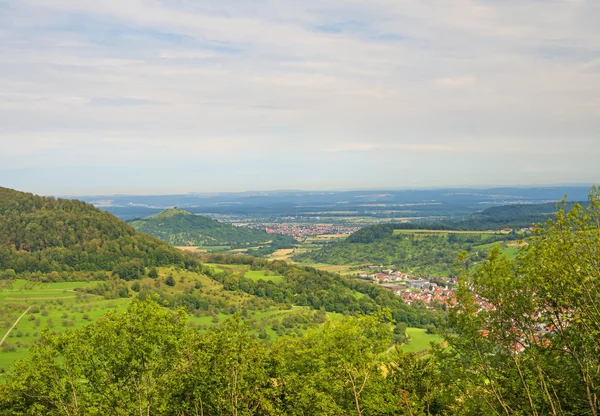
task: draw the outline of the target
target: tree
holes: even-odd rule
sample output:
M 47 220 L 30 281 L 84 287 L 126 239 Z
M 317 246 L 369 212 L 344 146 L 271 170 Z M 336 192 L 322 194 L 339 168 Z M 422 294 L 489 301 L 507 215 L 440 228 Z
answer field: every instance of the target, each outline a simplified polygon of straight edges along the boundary
M 138 279 L 144 275 L 145 269 L 142 261 L 138 259 L 120 263 L 113 268 L 113 274 L 125 280 L 131 280 Z
M 325 415 L 346 414 L 360 415 L 373 413 L 384 414 L 390 403 L 382 389 L 384 378 L 379 355 L 387 349 L 391 340 L 391 327 L 375 316 L 359 318 L 347 318 L 338 324 L 328 320 L 321 330 L 313 330 L 300 339 L 283 337 L 276 342 L 273 353 L 275 364 L 275 369 L 279 376 L 278 383 L 283 398 L 282 409 L 285 414 L 295 415 L 308 414 L 321 414 Z
M 92 325 L 57 335 L 46 331 L 39 342 L 31 350 L 31 358 L 17 363 L 6 384 L 0 386 L 0 414 L 44 414 L 48 415 L 91 414 L 163 414 L 167 408 L 178 414 L 185 406 L 171 397 L 180 394 L 178 381 L 180 373 L 186 370 L 185 353 L 194 343 L 195 335 L 187 325 L 185 313 L 181 312 L 174 314 L 151 301 L 142 302 L 133 300 L 125 314 L 111 312 Z
M 453 371 L 462 380 L 477 388 L 472 390 L 474 399 L 487 404 L 490 411 L 508 414 L 583 414 L 598 415 L 600 388 L 600 194 L 598 188 L 592 188 L 587 209 L 576 203 L 568 213 L 561 208 L 554 219 L 536 227 L 535 235 L 514 262 L 502 256 L 497 248 L 490 253 L 489 259 L 474 272 L 461 275 L 457 307 L 449 314 L 450 329 L 445 336 L 455 353 Z
M 165 284 L 172 287 L 175 286 L 176 283 L 174 278 L 173 275 L 170 274 L 165 280 Z
M 156 267 L 152 267 L 148 273 L 148 277 L 155 279 L 159 277 L 158 272 Z

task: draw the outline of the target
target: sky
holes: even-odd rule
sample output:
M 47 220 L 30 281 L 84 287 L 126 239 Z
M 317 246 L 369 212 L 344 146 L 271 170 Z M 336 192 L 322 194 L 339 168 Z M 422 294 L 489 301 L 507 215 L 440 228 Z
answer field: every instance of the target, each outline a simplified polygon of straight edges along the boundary
M 177 0 L 0 0 L 0 185 L 45 194 L 175 193 L 283 189 L 354 189 L 586 183 L 600 183 L 600 0 L 591 0 Z

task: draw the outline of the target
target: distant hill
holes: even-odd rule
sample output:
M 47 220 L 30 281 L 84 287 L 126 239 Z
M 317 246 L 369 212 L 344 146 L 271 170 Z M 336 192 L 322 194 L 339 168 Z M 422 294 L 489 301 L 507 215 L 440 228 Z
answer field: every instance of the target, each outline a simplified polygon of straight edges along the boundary
M 146 266 L 194 263 L 191 258 L 154 237 L 136 232 L 132 227 L 110 214 L 82 201 L 44 197 L 0 187 L 0 269 L 12 269 L 17 272 L 85 270 L 112 270 L 117 264 L 136 259 Z
M 154 236 L 175 246 L 219 246 L 226 245 L 235 248 L 262 245 L 276 246 L 279 248 L 292 247 L 295 242 L 293 238 L 285 236 L 269 234 L 265 231 L 246 227 L 242 227 L 220 222 L 204 216 L 196 215 L 182 209 L 172 208 L 147 218 L 134 220 L 129 223 L 137 230 Z

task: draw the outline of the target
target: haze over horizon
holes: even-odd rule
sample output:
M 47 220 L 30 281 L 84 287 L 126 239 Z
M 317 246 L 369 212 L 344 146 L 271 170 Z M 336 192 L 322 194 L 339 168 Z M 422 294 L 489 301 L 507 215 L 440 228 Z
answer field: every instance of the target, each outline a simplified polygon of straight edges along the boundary
M 568 184 L 596 183 L 600 177 L 600 2 L 590 0 L 513 1 L 451 0 L 442 5 L 428 1 L 293 1 L 283 0 L 212 2 L 184 0 L 77 0 L 0 0 L 0 185 L 52 195 L 147 194 L 287 189 L 311 190 Z

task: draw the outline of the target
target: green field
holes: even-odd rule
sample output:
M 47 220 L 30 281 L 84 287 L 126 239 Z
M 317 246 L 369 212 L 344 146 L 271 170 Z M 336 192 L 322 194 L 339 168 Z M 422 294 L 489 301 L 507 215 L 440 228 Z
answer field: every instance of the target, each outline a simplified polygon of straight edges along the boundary
M 437 230 L 415 229 L 396 229 L 398 230 L 393 230 L 393 234 L 402 234 L 407 233 L 412 234 L 416 233 L 423 234 L 506 234 L 509 232 L 503 231 L 496 231 L 492 230 L 482 231 L 477 231 L 455 230 Z
M 420 328 L 407 328 L 406 331 L 407 336 L 410 338 L 410 342 L 401 346 L 401 349 L 405 352 L 418 352 L 432 348 L 430 344 L 432 342 L 441 343 L 444 339 L 438 335 L 434 334 L 427 334 L 426 329 Z
M 238 291 L 225 290 L 222 284 L 205 275 L 173 267 L 158 268 L 159 277 L 155 279 L 147 277 L 127 282 L 120 280 L 116 281 L 128 289 L 129 297 L 111 299 L 83 292 L 77 289 L 97 289 L 111 284 L 111 280 L 103 281 L 40 283 L 21 279 L 0 281 L 0 339 L 4 336 L 22 314 L 31 308 L 11 331 L 0 349 L 0 376 L 10 370 L 13 362 L 28 356 L 29 349 L 45 329 L 58 333 L 69 329 L 80 328 L 97 320 L 111 310 L 123 311 L 140 290 L 160 293 L 163 299 L 177 299 L 183 295 L 194 292 L 209 305 L 208 309 L 189 309 L 189 324 L 201 330 L 206 330 L 213 326 L 221 324 L 238 312 L 248 324 L 251 333 L 265 341 L 273 340 L 284 334 L 301 334 L 316 324 L 314 319 L 316 312 L 307 307 L 288 307 Z M 265 270 L 250 270 L 249 265 L 232 265 L 208 264 L 213 267 L 242 275 L 253 280 L 281 281 L 285 278 Z M 171 286 L 166 284 L 167 276 L 172 276 L 175 283 Z M 86 276 L 73 273 L 72 278 L 83 278 Z
M 502 254 L 506 255 L 511 260 L 515 259 L 519 251 L 521 250 L 522 246 L 517 243 L 512 243 L 512 244 L 504 242 L 496 242 L 492 243 L 475 246 L 474 245 L 473 249 L 480 250 L 489 250 L 495 246 L 498 246 L 500 249 Z
M 261 280 L 277 282 L 284 280 L 284 276 L 267 274 L 271 272 L 264 270 L 258 270 L 256 271 L 252 270 L 248 270 L 243 276 L 247 278 L 256 281 Z
M 17 280 L 11 285 L 0 290 L 0 299 L 2 303 L 0 307 L 0 338 L 4 336 L 21 314 L 31 306 L 30 312 L 23 316 L 16 327 L 11 331 L 4 342 L 0 351 L 0 371 L 9 369 L 14 361 L 27 356 L 29 347 L 40 335 L 44 329 L 60 332 L 70 328 L 76 328 L 84 326 L 98 319 L 110 310 L 123 308 L 129 303 L 129 299 L 114 299 L 108 300 L 98 296 L 83 294 L 72 290 L 76 288 L 96 285 L 98 282 L 68 282 L 35 284 L 21 280 Z
M 12 281 L 3 281 L 0 288 L 0 339 L 4 336 L 24 311 L 31 306 L 31 311 L 25 315 L 8 335 L 0 350 L 0 374 L 9 370 L 14 361 L 27 356 L 29 347 L 41 334 L 44 329 L 59 333 L 67 329 L 82 327 L 97 320 L 112 309 L 124 310 L 130 301 L 131 297 L 111 299 L 76 291 L 75 289 L 90 288 L 103 283 L 98 281 L 42 283 L 19 279 Z M 197 283 L 201 285 L 204 296 L 218 302 L 223 302 L 233 307 L 240 307 L 251 298 L 247 294 L 224 291 L 221 284 L 203 275 L 173 268 L 159 268 L 159 279 L 145 278 L 127 283 L 132 297 L 137 295 L 131 288 L 135 282 L 142 287 L 157 289 L 168 295 L 183 293 L 194 288 Z M 212 325 L 212 316 L 191 317 L 190 321 L 194 323 Z M 173 287 L 165 285 L 164 280 L 167 275 L 172 275 L 176 283 Z M 226 317 L 221 313 L 219 323 Z

